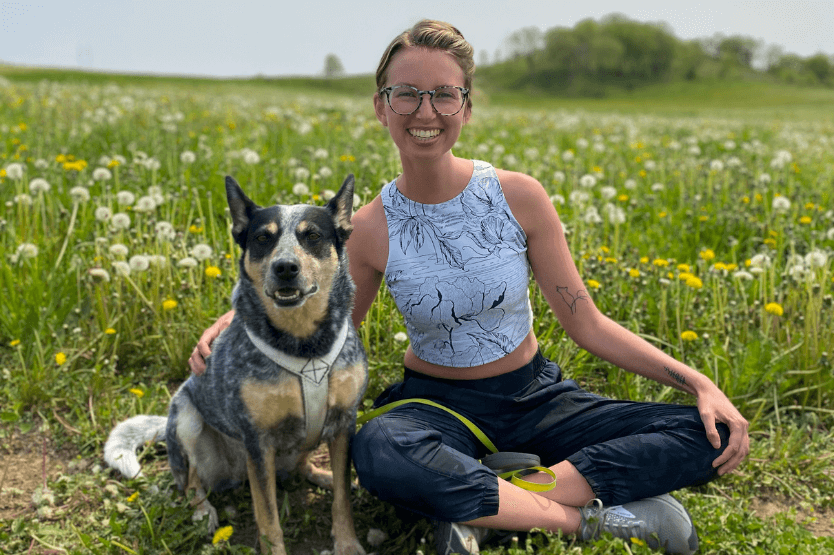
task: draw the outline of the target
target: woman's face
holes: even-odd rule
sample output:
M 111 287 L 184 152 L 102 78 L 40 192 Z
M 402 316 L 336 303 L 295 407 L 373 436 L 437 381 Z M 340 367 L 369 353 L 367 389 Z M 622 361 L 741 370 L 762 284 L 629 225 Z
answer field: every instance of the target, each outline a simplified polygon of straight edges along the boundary
M 428 95 L 423 95 L 420 107 L 410 115 L 399 115 L 390 108 L 385 94 L 377 94 L 374 98 L 375 109 L 378 119 L 389 131 L 402 156 L 419 158 L 434 157 L 448 153 L 459 137 L 463 125 L 468 121 L 471 112 L 468 106 L 451 116 L 444 116 L 437 113 L 432 106 Z M 397 52 L 389 64 L 385 86 L 408 85 L 420 90 L 432 90 L 444 86 L 464 86 L 465 78 L 463 71 L 452 54 L 441 50 L 422 47 L 407 47 Z

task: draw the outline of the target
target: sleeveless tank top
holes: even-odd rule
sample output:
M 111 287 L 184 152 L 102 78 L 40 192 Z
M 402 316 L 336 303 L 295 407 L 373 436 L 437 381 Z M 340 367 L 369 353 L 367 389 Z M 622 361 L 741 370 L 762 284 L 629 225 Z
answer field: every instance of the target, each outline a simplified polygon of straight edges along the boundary
M 529 295 L 530 266 L 527 257 L 526 235 L 509 208 L 494 168 L 486 162 L 475 161 L 473 174 L 465 189 L 455 198 L 440 204 L 421 204 L 408 199 L 397 189 L 395 180 L 385 185 L 381 193 L 389 234 L 389 252 L 384 281 L 404 318 L 412 350 L 421 360 L 449 367 L 470 367 L 495 361 L 515 350 L 530 331 L 533 318 Z

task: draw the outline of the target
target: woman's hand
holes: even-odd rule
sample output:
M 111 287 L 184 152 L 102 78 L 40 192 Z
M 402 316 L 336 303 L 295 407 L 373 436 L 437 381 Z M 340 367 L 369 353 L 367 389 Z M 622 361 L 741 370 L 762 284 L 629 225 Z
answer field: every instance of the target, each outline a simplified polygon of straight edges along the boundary
M 223 330 L 229 326 L 234 316 L 234 311 L 231 311 L 219 317 L 217 321 L 204 331 L 201 337 L 193 351 L 188 361 L 191 371 L 196 375 L 200 375 L 206 370 L 206 364 L 205 359 L 211 354 L 211 344 L 220 334 Z
M 727 447 L 722 454 L 713 461 L 713 467 L 718 469 L 718 474 L 723 476 L 735 470 L 748 454 L 750 449 L 748 432 L 749 424 L 722 391 L 712 383 L 712 387 L 705 392 L 699 394 L 697 398 L 697 405 L 706 430 L 707 437 L 714 448 L 719 449 L 721 445 L 721 440 L 715 424 L 719 422 L 726 424 L 730 431 L 730 435 Z

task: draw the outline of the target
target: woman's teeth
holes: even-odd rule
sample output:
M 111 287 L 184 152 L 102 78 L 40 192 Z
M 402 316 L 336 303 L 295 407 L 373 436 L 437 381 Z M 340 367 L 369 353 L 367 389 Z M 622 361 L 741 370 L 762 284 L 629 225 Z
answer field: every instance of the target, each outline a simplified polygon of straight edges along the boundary
M 409 129 L 409 133 L 413 136 L 417 138 L 426 138 L 424 139 L 432 138 L 440 134 L 440 129 L 424 130 Z

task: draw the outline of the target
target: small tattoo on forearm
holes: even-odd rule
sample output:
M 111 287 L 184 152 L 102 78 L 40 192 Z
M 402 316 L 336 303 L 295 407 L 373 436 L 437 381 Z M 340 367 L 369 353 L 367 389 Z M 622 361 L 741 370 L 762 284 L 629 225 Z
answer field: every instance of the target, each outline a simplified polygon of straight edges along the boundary
M 667 367 L 664 367 L 668 375 L 677 382 L 682 385 L 686 385 L 685 378 L 680 374 Z
M 576 314 L 576 303 L 580 300 L 587 301 L 589 298 L 585 290 L 579 290 L 575 296 L 569 293 L 568 288 L 557 286 L 556 289 L 559 294 L 568 306 L 572 314 Z

